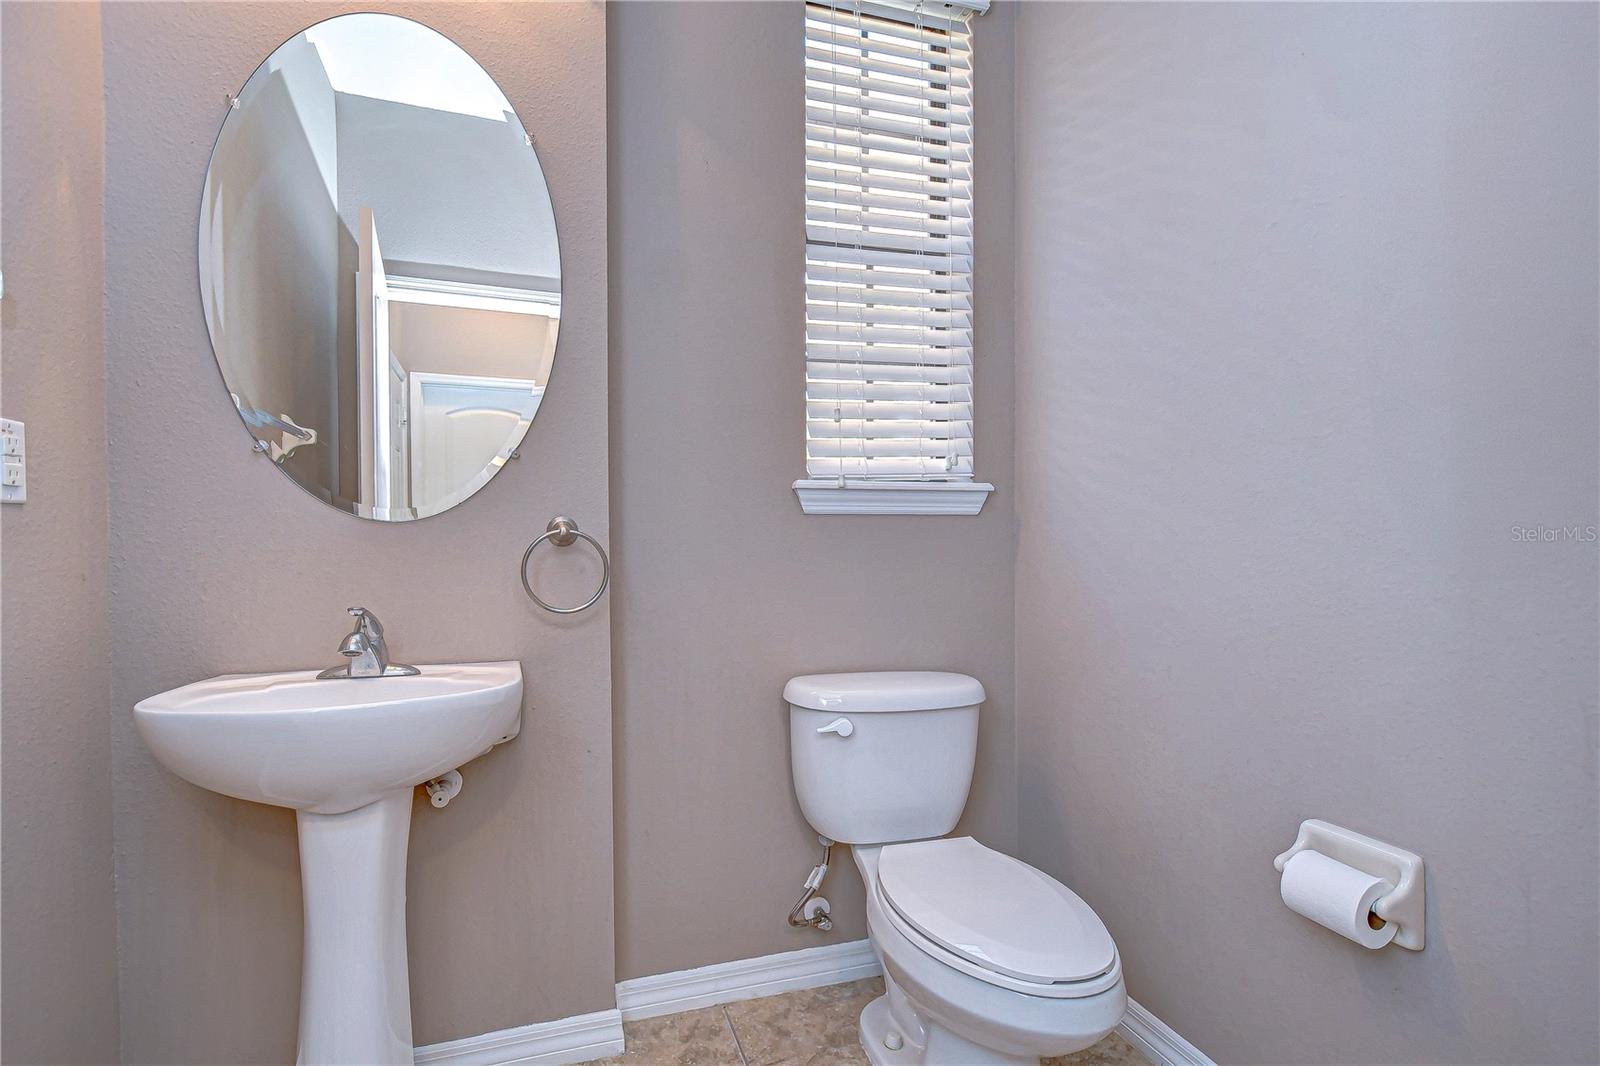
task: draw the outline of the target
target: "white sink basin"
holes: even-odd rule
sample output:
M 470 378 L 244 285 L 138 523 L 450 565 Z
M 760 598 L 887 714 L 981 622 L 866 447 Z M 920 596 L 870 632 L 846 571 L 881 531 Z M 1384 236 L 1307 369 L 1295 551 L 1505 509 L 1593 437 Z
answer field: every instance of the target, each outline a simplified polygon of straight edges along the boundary
M 215 677 L 148 698 L 135 706 L 135 722 L 146 744 L 167 769 L 196 785 L 233 797 L 322 814 L 336 814 L 369 804 L 388 791 L 416 786 L 481 755 L 519 732 L 522 682 L 519 662 L 426 666 L 418 676 L 317 680 L 315 671 Z
M 149 748 L 168 769 L 196 785 L 240 799 L 293 808 L 297 813 L 305 921 L 298 1061 L 307 1064 L 410 1064 L 413 1060 L 404 910 L 406 857 L 414 787 L 442 775 L 519 734 L 523 682 L 519 662 L 424 666 L 417 675 L 318 680 L 314 671 L 216 677 L 152 697 L 135 705 L 135 724 Z

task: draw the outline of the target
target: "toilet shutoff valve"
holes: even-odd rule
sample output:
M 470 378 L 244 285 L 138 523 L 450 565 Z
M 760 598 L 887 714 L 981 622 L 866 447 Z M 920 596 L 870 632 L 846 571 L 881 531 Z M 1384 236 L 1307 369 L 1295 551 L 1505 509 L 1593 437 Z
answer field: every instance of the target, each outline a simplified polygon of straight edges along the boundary
M 788 925 L 798 928 L 811 928 L 821 932 L 832 930 L 829 901 L 818 894 L 828 870 L 833 840 L 819 836 L 819 841 L 824 847 L 822 862 L 813 868 L 805 881 L 803 894 L 788 914 Z

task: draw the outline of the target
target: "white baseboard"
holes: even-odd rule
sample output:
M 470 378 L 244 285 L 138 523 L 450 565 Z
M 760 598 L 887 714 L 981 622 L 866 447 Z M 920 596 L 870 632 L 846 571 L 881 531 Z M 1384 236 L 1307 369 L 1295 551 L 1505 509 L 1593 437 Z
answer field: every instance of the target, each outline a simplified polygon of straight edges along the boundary
M 1125 1016 L 1116 1029 L 1127 1040 L 1145 1054 L 1154 1066 L 1216 1066 L 1209 1058 L 1141 1005 L 1130 998 Z
M 621 1054 L 624 1049 L 622 1017 L 617 1009 L 598 1012 L 492 1032 L 477 1036 L 415 1048 L 414 1062 L 418 1064 L 443 1064 L 451 1066 L 565 1066 Z
M 617 1003 L 624 1021 L 631 1021 L 797 990 L 841 983 L 878 975 L 882 971 L 866 939 L 850 942 L 826 945 L 620 982 L 617 986 Z
M 882 972 L 867 940 L 856 940 L 624 981 L 616 985 L 617 1009 L 509 1029 L 415 1049 L 415 1063 L 445 1066 L 566 1066 L 620 1054 L 625 1050 L 622 1023 L 787 992 L 847 982 L 878 975 Z M 1117 1031 L 1157 1066 L 1216 1066 L 1209 1058 L 1131 998 Z

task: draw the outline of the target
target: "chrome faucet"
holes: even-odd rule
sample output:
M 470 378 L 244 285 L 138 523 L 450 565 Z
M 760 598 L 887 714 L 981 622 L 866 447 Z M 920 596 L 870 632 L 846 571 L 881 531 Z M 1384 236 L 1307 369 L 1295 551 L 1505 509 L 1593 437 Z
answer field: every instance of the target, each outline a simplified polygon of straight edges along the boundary
M 364 607 L 350 607 L 347 612 L 356 619 L 354 630 L 344 638 L 338 651 L 348 659 L 345 664 L 327 669 L 317 675 L 317 679 L 353 679 L 390 676 L 407 676 L 420 674 L 417 667 L 400 664 L 391 664 L 382 626 L 377 617 Z

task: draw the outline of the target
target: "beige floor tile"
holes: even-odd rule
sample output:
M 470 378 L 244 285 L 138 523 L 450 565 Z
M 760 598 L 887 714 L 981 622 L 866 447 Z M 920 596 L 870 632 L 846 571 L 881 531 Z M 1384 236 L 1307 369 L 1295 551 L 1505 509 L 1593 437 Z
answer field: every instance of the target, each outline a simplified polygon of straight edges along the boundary
M 726 1005 L 741 1050 L 750 1066 L 865 1066 L 866 1058 L 859 1045 L 858 1022 L 861 1010 L 884 991 L 881 978 L 869 978 L 861 981 L 787 993 L 783 995 Z
M 1043 1059 L 1040 1066 L 1149 1066 L 1148 1059 L 1135 1047 L 1129 1043 L 1117 1032 L 1113 1032 L 1092 1047 L 1070 1055 Z
M 626 1049 L 623 1055 L 601 1061 L 606 1064 L 628 1064 L 632 1066 L 742 1066 L 742 1059 L 729 1022 L 722 1008 L 717 1006 L 628 1023 L 624 1027 Z
M 625 1025 L 626 1053 L 602 1063 L 626 1066 L 867 1066 L 867 1059 L 858 1042 L 858 1018 L 863 1007 L 884 990 L 881 977 L 670 1015 Z M 1045 1060 L 1040 1066 L 1149 1066 L 1147 1058 L 1115 1032 L 1091 1048 L 1074 1054 Z

